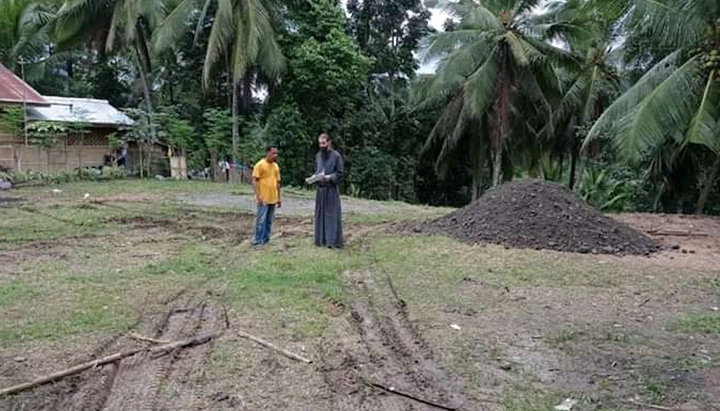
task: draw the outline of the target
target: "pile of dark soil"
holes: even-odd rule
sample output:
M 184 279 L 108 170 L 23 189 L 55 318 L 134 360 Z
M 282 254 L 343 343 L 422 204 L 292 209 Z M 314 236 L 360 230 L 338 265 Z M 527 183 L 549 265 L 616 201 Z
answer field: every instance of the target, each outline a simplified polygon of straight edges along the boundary
M 423 232 L 448 234 L 470 243 L 492 243 L 521 248 L 548 249 L 569 252 L 627 255 L 632 254 L 646 255 L 658 250 L 658 246 L 648 237 L 617 221 L 607 217 L 591 207 L 566 187 L 553 183 L 537 180 L 523 180 L 505 184 L 489 191 L 479 199 L 467 206 L 434 221 L 425 223 L 419 228 Z

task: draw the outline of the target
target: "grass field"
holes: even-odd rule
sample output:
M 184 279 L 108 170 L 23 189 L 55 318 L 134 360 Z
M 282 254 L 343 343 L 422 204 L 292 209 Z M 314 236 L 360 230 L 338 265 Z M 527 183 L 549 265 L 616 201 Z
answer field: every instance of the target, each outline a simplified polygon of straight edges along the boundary
M 720 409 L 720 275 L 720 232 L 652 257 L 616 257 L 511 249 L 493 245 L 467 245 L 445 237 L 412 235 L 396 230 L 394 222 L 443 215 L 447 210 L 345 198 L 347 247 L 340 252 L 312 246 L 312 192 L 287 190 L 270 246 L 255 250 L 248 244 L 252 226 L 252 205 L 248 188 L 198 182 L 118 181 L 23 189 L 10 192 L 22 202 L 0 201 L 0 389 L 106 354 L 146 344 L 130 338 L 132 332 L 169 341 L 207 331 L 223 333 L 211 343 L 156 358 L 136 358 L 0 399 L 0 409 L 176 409 L 421 410 L 434 408 L 371 386 L 374 382 L 452 408 L 467 410 L 551 410 L 566 399 L 576 400 L 575 410 L 650 410 L 650 405 L 687 410 Z M 238 336 L 241 329 L 314 360 L 312 365 L 295 362 Z M 639 227 L 653 216 L 625 216 L 626 220 Z M 716 220 L 706 219 L 702 224 L 720 227 Z

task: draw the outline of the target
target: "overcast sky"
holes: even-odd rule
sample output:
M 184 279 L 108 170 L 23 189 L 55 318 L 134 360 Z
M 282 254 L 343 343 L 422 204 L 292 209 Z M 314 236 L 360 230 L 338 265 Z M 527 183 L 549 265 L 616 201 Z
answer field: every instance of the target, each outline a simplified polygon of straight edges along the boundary
M 430 26 L 438 30 L 442 29 L 444 23 L 449 16 L 444 12 L 440 9 L 436 8 L 432 8 L 428 10 L 430 10 L 432 14 L 430 22 Z M 347 0 L 341 0 L 343 7 L 346 7 Z

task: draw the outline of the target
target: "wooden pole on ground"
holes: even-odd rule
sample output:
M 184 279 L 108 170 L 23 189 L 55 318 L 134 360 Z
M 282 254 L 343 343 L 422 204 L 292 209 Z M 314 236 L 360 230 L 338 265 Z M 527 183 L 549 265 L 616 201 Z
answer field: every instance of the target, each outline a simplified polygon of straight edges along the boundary
M 240 330 L 238 334 L 240 337 L 248 339 L 257 343 L 273 350 L 289 358 L 306 363 L 311 365 L 312 361 L 299 355 L 283 349 L 271 343 L 266 341 Z
M 208 334 L 149 348 L 146 347 L 118 353 L 91 361 L 51 374 L 40 377 L 32 381 L 5 388 L 0 391 L 0 397 L 21 392 L 40 385 L 59 380 L 65 377 L 77 374 L 89 369 L 110 363 L 115 362 L 142 352 L 149 352 L 155 354 L 165 353 L 174 349 L 182 348 L 204 344 L 215 338 L 215 334 Z

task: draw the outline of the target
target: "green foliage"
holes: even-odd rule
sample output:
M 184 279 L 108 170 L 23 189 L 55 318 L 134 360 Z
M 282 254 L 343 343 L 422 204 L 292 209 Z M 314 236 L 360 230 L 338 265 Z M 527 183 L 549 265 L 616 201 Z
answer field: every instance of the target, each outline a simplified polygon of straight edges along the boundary
M 34 171 L 5 173 L 0 177 L 15 184 L 21 185 L 26 184 L 32 185 L 61 184 L 85 181 L 103 181 L 121 179 L 128 177 L 123 167 L 104 167 L 100 169 L 99 168 L 77 168 L 71 171 L 63 171 L 54 173 L 50 173 Z
M 173 109 L 165 109 L 158 112 L 158 121 L 161 128 L 159 137 L 171 147 L 184 153 L 190 146 L 196 134 L 196 130 L 188 120 L 182 118 Z
M 284 103 L 275 108 L 266 121 L 266 126 L 262 134 L 267 142 L 278 146 L 282 171 L 283 184 L 294 186 L 304 186 L 304 180 L 314 169 L 314 157 L 313 144 L 315 135 L 302 115 L 296 103 Z
M 591 203 L 608 210 L 720 211 L 720 196 L 714 165 L 720 151 L 720 29 L 720 8 L 711 1 L 683 0 L 455 1 L 423 2 L 419 0 L 347 0 L 347 15 L 337 0 L 282 2 L 275 0 L 185 0 L 163 1 L 123 0 L 0 0 L 0 61 L 19 74 L 21 56 L 26 80 L 42 94 L 107 99 L 115 106 L 129 109 L 137 124 L 120 139 L 136 141 L 141 147 L 159 141 L 186 153 L 191 169 L 201 169 L 231 154 L 230 108 L 234 100 L 239 107 L 238 157 L 244 165 L 258 160 L 267 142 L 279 144 L 286 183 L 299 184 L 312 167 L 316 135 L 328 131 L 347 162 L 345 191 L 364 196 L 460 205 L 490 186 L 515 177 L 534 176 L 570 184 L 581 178 L 581 192 Z M 34 145 L 49 148 L 61 135 L 87 133 L 86 123 L 32 132 Z M 0 128 L 18 138 L 23 126 L 19 114 L 7 110 L 0 114 Z M 452 17 L 437 34 L 428 27 L 428 7 L 442 7 Z M 418 56 L 438 71 L 418 77 Z M 569 163 L 579 165 L 571 182 Z M 594 164 L 597 160 L 607 166 L 603 174 Z M 416 99 L 407 99 L 411 89 Z
M 153 133 L 153 129 L 158 126 L 156 117 L 153 113 L 149 113 L 147 110 L 138 108 L 126 109 L 126 114 L 133 119 L 134 123 L 133 126 L 125 130 L 125 137 L 127 141 L 132 141 L 140 143 L 153 143 L 157 142 Z
M 354 188 L 354 193 L 376 199 L 393 199 L 413 202 L 418 201 L 419 195 L 418 191 L 429 189 L 417 182 L 418 159 L 423 138 L 431 130 L 433 118 L 436 113 L 413 110 L 406 93 L 383 94 L 369 96 L 361 109 L 349 116 L 343 126 L 344 131 L 343 140 L 344 147 L 347 151 L 346 162 L 348 181 Z
M 119 136 L 117 132 L 113 132 L 113 133 L 108 134 L 108 140 L 109 148 L 112 150 L 117 150 L 122 148 L 125 144 L 125 143 L 124 139 L 120 136 Z
M 251 67 L 256 67 L 269 77 L 277 76 L 284 70 L 285 61 L 275 35 L 275 27 L 278 16 L 279 3 L 274 0 L 208 0 L 201 3 L 195 0 L 184 0 L 175 3 L 154 34 L 154 47 L 157 52 L 173 49 L 180 38 L 186 33 L 194 28 L 196 39 L 205 27 L 204 23 L 212 4 L 214 13 L 211 23 L 203 67 L 203 80 L 205 85 L 210 84 L 213 68 L 224 60 L 231 72 L 235 82 L 243 78 Z M 187 22 L 193 18 L 197 18 L 199 23 L 194 27 Z
M 26 63 L 32 63 L 43 57 L 45 53 L 44 47 L 49 41 L 48 31 L 49 25 L 54 13 L 55 2 L 29 0 L 3 0 L 0 4 L 0 62 L 13 70 L 19 70 L 21 60 Z
M 396 186 L 400 183 L 396 179 L 395 175 L 394 164 L 395 160 L 391 154 L 382 151 L 375 147 L 364 147 L 353 151 L 352 161 L 354 165 L 347 181 L 355 188 L 355 195 L 375 199 L 388 199 L 395 198 L 393 194 Z
M 577 193 L 587 202 L 601 211 L 621 212 L 640 211 L 644 199 L 642 195 L 644 189 L 642 179 L 635 177 L 628 167 L 615 166 L 607 164 L 597 163 L 585 167 L 576 186 Z
M 553 114 L 549 99 L 556 90 L 557 75 L 550 63 L 567 59 L 563 51 L 546 44 L 532 34 L 540 31 L 540 26 L 525 16 L 536 2 L 516 0 L 508 2 L 492 1 L 486 3 L 468 2 L 442 2 L 447 11 L 460 20 L 456 30 L 433 35 L 425 57 L 427 61 L 440 60 L 437 73 L 422 77 L 416 88 L 416 100 L 419 107 L 435 104 L 445 106 L 427 140 L 426 151 L 436 153 L 436 167 L 440 173 L 463 145 L 463 140 L 472 140 L 470 158 L 474 183 L 473 195 L 477 197 L 480 192 L 482 170 L 485 164 L 491 164 L 493 186 L 500 184 L 504 179 L 503 175 L 512 176 L 512 163 L 508 161 L 508 147 L 529 150 L 533 160 L 539 157 L 535 143 L 527 144 L 522 140 L 538 140 L 538 130 L 544 130 L 543 138 L 549 142 L 553 130 L 552 125 L 547 123 Z M 511 152 L 515 160 L 522 156 Z
M 356 44 L 345 33 L 334 27 L 322 41 L 313 37 L 305 40 L 291 50 L 288 72 L 282 92 L 285 97 L 301 105 L 303 112 L 315 126 L 327 130 L 337 130 L 345 112 L 358 102 L 358 94 L 365 83 L 371 60 L 361 54 Z
M 348 28 L 355 39 L 365 54 L 373 58 L 373 63 L 370 72 L 375 75 L 383 76 L 387 75 L 392 80 L 399 80 L 403 83 L 408 79 L 414 78 L 419 65 L 413 53 L 418 49 L 421 39 L 431 31 L 428 25 L 430 13 L 419 0 L 351 0 L 346 3 L 349 16 Z
M 347 113 L 353 112 L 361 105 L 360 94 L 367 81 L 370 59 L 362 54 L 358 46 L 345 32 L 345 21 L 342 9 L 331 0 L 320 0 L 303 4 L 288 14 L 297 29 L 283 35 L 281 44 L 288 59 L 287 71 L 280 86 L 272 97 L 270 103 L 272 109 L 279 105 L 294 104 L 299 108 L 308 127 L 307 133 L 316 136 L 325 131 L 337 136 L 341 130 L 341 124 Z
M 87 77 L 86 82 L 91 86 L 91 96 L 95 98 L 104 99 L 108 100 L 113 106 L 120 108 L 128 107 L 131 103 L 132 97 L 130 90 L 131 85 L 128 79 L 132 78 L 134 72 L 132 67 L 127 60 L 120 58 L 112 58 L 102 55 L 93 63 L 93 69 L 86 73 L 79 72 L 80 77 Z
M 60 137 L 67 135 L 69 130 L 68 127 L 62 124 L 58 123 L 43 121 L 28 123 L 27 130 L 28 128 L 29 143 L 48 150 L 54 147 L 58 142 Z
M 16 140 L 20 139 L 23 133 L 24 117 L 24 109 L 16 107 L 2 107 L 0 110 L 0 131 L 1 131 L 10 135 Z
M 209 109 L 204 112 L 204 124 L 205 132 L 203 136 L 205 145 L 210 152 L 219 157 L 225 157 L 231 153 L 231 119 L 230 114 L 227 110 Z
M 630 194 L 626 189 L 623 181 L 615 180 L 607 174 L 607 170 L 602 169 L 588 168 L 583 173 L 577 188 L 582 198 L 596 208 L 602 211 L 625 211 L 625 202 Z

